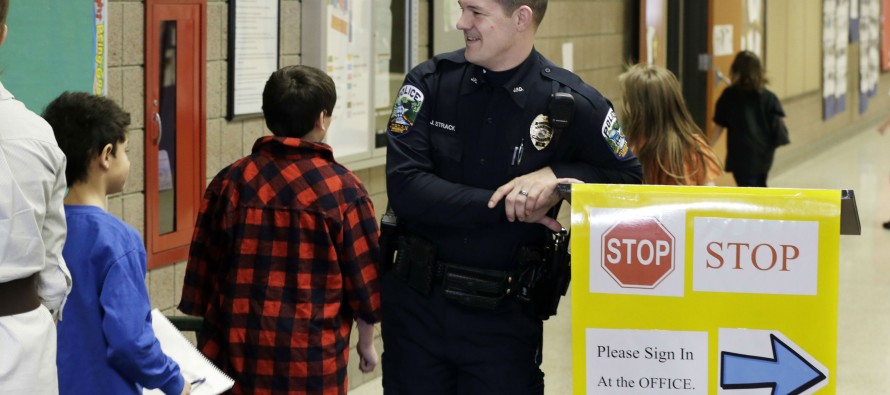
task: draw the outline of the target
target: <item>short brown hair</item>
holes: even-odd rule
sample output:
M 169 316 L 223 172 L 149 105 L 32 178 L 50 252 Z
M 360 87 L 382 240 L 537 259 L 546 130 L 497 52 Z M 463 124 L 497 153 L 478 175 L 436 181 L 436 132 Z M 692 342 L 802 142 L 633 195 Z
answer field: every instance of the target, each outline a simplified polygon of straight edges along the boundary
M 536 27 L 540 25 L 546 12 L 548 0 L 496 0 L 502 7 L 507 15 L 512 14 L 517 9 L 522 6 L 527 6 L 532 9 L 534 23 Z
M 127 127 L 130 123 L 130 114 L 126 112 L 114 101 L 106 97 L 84 92 L 70 92 L 66 91 L 49 103 L 43 113 L 43 117 L 52 128 L 59 146 L 67 157 L 66 178 L 69 186 L 87 180 L 90 160 L 100 154 L 106 145 L 111 144 L 112 148 L 111 154 L 116 156 L 117 144 L 126 141 L 128 137 Z
M 313 130 L 315 122 L 322 110 L 326 115 L 331 116 L 336 102 L 337 95 L 334 80 L 323 71 L 313 67 L 302 65 L 284 67 L 273 73 L 266 83 L 262 96 L 262 109 L 267 127 L 277 136 L 284 137 L 302 137 Z

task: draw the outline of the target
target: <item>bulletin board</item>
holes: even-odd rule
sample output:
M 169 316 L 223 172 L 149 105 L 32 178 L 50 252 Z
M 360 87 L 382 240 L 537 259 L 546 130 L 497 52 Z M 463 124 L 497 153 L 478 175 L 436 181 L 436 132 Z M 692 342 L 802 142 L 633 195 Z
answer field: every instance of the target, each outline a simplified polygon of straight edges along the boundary
M 93 92 L 97 75 L 104 76 L 104 38 L 101 46 L 97 46 L 97 37 L 104 37 L 104 24 L 97 25 L 97 9 L 104 9 L 104 1 L 86 0 L 29 0 L 11 2 L 7 17 L 8 37 L 0 49 L 0 79 L 7 90 L 34 112 L 40 113 L 49 102 L 65 90 Z M 102 65 L 97 69 L 97 47 L 102 59 Z M 97 26 L 103 26 L 100 31 L 97 35 Z
M 231 120 L 237 117 L 262 116 L 262 92 L 270 75 L 279 68 L 279 24 L 280 4 L 262 0 L 231 0 L 229 4 L 228 45 L 229 60 L 228 64 L 227 119 Z
M 337 92 L 337 101 L 333 111 L 334 126 L 325 138 L 339 160 L 346 162 L 368 158 L 372 155 L 373 107 L 372 87 L 375 79 L 373 68 L 375 60 L 373 49 L 375 36 L 373 32 L 372 2 L 351 0 L 331 2 L 316 0 L 302 2 L 302 63 L 323 70 L 334 80 Z M 308 35 L 304 32 L 318 32 Z

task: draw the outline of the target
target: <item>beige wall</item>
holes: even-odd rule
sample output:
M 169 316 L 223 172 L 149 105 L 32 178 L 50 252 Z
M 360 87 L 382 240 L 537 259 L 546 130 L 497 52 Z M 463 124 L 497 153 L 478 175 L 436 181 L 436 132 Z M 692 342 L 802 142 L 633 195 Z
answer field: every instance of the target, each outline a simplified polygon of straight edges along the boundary
M 822 0 L 817 0 L 767 1 L 766 58 L 766 72 L 770 81 L 768 88 L 775 92 L 783 103 L 792 143 L 777 150 L 773 172 L 779 172 L 842 139 L 848 138 L 890 115 L 890 98 L 885 93 L 890 82 L 890 74 L 882 73 L 876 95 L 869 100 L 868 111 L 859 114 L 859 43 L 850 43 L 848 47 L 847 86 L 847 97 L 846 110 L 825 121 L 822 114 Z M 838 188 L 843 186 L 840 179 Z

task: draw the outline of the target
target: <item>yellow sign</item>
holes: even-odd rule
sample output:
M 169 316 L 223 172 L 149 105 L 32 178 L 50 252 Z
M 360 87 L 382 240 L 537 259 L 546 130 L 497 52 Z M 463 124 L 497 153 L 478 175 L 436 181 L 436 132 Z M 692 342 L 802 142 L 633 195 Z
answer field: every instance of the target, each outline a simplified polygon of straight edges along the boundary
M 835 190 L 811 190 L 575 184 L 572 191 L 572 321 L 574 394 L 735 394 L 758 388 L 773 394 L 835 394 L 838 287 L 838 250 L 840 230 L 840 192 Z

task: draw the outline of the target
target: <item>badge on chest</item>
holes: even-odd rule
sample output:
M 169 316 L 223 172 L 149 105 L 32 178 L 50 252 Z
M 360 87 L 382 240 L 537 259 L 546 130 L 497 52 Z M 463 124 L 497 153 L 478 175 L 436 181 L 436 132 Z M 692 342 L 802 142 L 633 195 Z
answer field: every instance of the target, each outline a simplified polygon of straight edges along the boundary
M 543 114 L 540 114 L 535 117 L 530 126 L 530 136 L 533 146 L 539 151 L 544 149 L 549 145 L 552 140 L 553 134 L 553 130 L 547 116 Z

